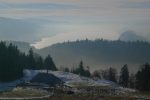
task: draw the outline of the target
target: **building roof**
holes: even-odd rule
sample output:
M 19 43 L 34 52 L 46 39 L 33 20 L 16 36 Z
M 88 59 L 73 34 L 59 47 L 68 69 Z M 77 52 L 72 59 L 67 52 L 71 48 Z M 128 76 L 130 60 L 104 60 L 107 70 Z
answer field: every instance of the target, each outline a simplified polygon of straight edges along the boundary
M 60 85 L 64 83 L 64 82 L 57 77 L 52 74 L 44 73 L 40 73 L 38 74 L 34 77 L 32 78 L 30 82 L 33 83 L 38 83 L 47 84 L 51 86 Z

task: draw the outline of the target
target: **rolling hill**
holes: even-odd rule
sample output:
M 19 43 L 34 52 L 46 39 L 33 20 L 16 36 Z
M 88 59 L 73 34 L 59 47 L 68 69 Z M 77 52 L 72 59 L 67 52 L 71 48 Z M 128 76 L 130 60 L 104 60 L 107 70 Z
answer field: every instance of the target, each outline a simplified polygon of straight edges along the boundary
M 19 49 L 23 52 L 27 53 L 30 48 L 33 48 L 34 51 L 39 54 L 44 58 L 45 57 L 49 54 L 53 57 L 55 64 L 56 62 L 57 67 L 66 67 L 70 68 L 78 66 L 79 62 L 82 60 L 85 65 L 85 66 L 89 66 L 91 71 L 98 69 L 105 69 L 109 67 L 113 67 L 118 69 L 119 71 L 124 64 L 128 64 L 129 65 L 129 69 L 134 72 L 135 71 L 140 67 L 140 65 L 150 61 L 150 44 L 147 42 L 138 41 L 134 41 L 130 42 L 117 40 L 118 41 L 111 41 L 100 39 L 102 40 L 89 41 L 91 40 L 86 40 L 71 42 L 67 42 L 55 44 L 51 46 L 44 48 L 40 49 L 36 49 L 33 47 L 28 43 L 23 42 L 7 41 L 7 43 L 13 42 L 12 43 L 16 45 L 17 45 Z
M 90 66 L 91 71 L 92 70 L 97 69 L 104 69 L 110 67 L 114 67 L 118 69 L 120 69 L 124 64 L 128 64 L 130 69 L 133 71 L 137 70 L 141 64 L 145 63 L 150 61 L 150 44 L 147 42 L 138 41 L 134 42 L 124 42 L 119 40 L 115 41 L 109 41 L 101 39 L 102 40 L 89 41 L 91 40 L 85 40 L 73 42 L 68 42 L 56 44 L 53 45 L 36 51 L 38 53 L 44 57 L 48 55 L 49 54 L 52 56 L 55 62 L 58 67 L 62 66 L 65 67 L 76 67 L 81 60 L 86 64 L 84 65 Z

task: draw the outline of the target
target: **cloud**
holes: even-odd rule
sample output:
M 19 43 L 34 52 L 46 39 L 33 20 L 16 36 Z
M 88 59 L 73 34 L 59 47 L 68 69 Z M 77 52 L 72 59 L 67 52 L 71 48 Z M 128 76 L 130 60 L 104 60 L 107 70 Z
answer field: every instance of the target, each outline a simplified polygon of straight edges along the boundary
M 143 9 L 150 9 L 150 1 L 144 1 L 140 0 L 142 1 L 136 1 L 132 2 L 134 1 L 128 2 L 127 2 L 121 5 L 120 7 L 126 8 L 130 8 Z
M 0 17 L 0 40 L 12 40 L 25 41 L 32 42 L 36 40 L 37 40 L 36 35 L 37 29 L 41 26 L 35 25 L 37 24 L 32 23 L 29 21 L 25 20 L 15 19 Z
M 0 26 L 0 35 L 1 39 L 11 39 L 16 40 L 14 39 L 25 41 L 33 42 L 37 42 L 35 46 L 42 47 L 52 43 L 61 42 L 53 39 L 60 39 L 61 41 L 68 40 L 75 40 L 71 37 L 76 37 L 75 39 L 83 37 L 87 37 L 91 38 L 92 36 L 96 38 L 95 33 L 103 33 L 102 37 L 112 39 L 116 38 L 116 34 L 118 35 L 121 30 L 135 30 L 140 33 L 145 33 L 145 37 L 150 31 L 149 27 L 150 25 L 150 11 L 149 4 L 150 4 L 149 0 L 85 0 L 30 0 L 0 0 L 0 16 L 8 18 L 6 20 L 2 19 Z M 78 33 L 88 33 L 85 35 L 81 35 Z M 111 33 L 110 37 L 107 33 Z M 49 38 L 43 38 L 47 36 Z
M 0 0 L 0 2 L 9 3 L 14 3 L 18 4 L 25 3 L 61 3 L 59 2 L 63 3 L 70 2 L 76 2 L 80 0 L 6 0 L 8 1 L 4 0 Z
M 150 10 L 150 9 L 146 10 L 147 11 L 141 9 L 143 7 L 149 7 L 149 2 L 144 0 L 144 2 L 140 2 L 139 0 L 126 0 L 128 1 L 120 0 L 86 0 L 86 2 L 83 0 L 11 0 L 13 1 L 0 0 L 1 1 L 0 6 L 0 14 L 6 17 L 12 15 L 10 16 L 29 17 L 41 16 L 39 17 L 46 16 L 82 16 L 84 17 L 95 16 L 99 17 L 104 16 L 110 16 L 114 17 L 118 16 L 123 17 L 130 17 L 126 15 L 128 15 L 139 16 L 146 14 L 149 17 L 150 15 L 150 14 L 147 14 Z M 133 9 L 134 7 L 139 8 L 139 9 Z
M 23 4 L 19 4 L 5 3 L 0 3 L 0 9 L 69 9 L 78 8 L 78 6 L 73 4 L 58 3 L 35 3 Z

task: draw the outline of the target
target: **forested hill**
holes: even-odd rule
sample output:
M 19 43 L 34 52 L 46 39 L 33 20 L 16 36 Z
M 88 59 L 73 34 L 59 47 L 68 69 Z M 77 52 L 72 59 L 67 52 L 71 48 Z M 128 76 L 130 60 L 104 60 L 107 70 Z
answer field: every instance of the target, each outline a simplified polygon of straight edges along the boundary
M 32 48 L 35 52 L 36 49 L 32 46 L 30 46 L 30 43 L 17 41 L 5 41 L 8 46 L 10 43 L 11 43 L 17 46 L 20 51 L 23 52 L 28 53 L 29 49 Z
M 38 50 L 38 53 L 45 57 L 46 55 L 51 54 L 51 55 L 56 63 L 56 65 L 60 66 L 69 67 L 74 65 L 75 66 L 81 60 L 92 68 L 98 68 L 111 67 L 109 66 L 116 67 L 121 67 L 120 65 L 126 64 L 133 65 L 129 67 L 135 68 L 136 66 L 150 61 L 150 44 L 146 42 L 136 41 L 138 42 L 130 42 L 116 41 L 98 40 L 93 41 L 87 40 L 81 40 L 83 41 L 69 42 L 61 43 L 53 45 L 49 47 Z
M 82 60 L 84 64 L 90 66 L 90 68 L 91 70 L 99 68 L 97 69 L 99 69 L 107 67 L 115 67 L 120 69 L 124 64 L 128 64 L 130 69 L 133 70 L 138 69 L 140 65 L 146 62 L 149 62 L 150 60 L 150 44 L 146 42 L 139 42 L 141 41 L 133 42 L 129 42 L 117 41 L 97 40 L 93 41 L 87 40 L 81 40 L 83 41 L 69 42 L 55 44 L 51 46 L 38 50 L 33 47 L 32 47 L 35 52 L 40 54 L 41 56 L 45 57 L 49 54 L 53 57 L 55 64 L 56 62 L 57 67 L 63 66 L 64 67 L 76 67 L 79 63 Z M 27 53 L 31 47 L 29 43 L 21 42 L 17 42 L 13 41 L 13 44 L 17 45 L 20 50 Z M 7 43 L 11 43 L 9 42 L 7 41 Z

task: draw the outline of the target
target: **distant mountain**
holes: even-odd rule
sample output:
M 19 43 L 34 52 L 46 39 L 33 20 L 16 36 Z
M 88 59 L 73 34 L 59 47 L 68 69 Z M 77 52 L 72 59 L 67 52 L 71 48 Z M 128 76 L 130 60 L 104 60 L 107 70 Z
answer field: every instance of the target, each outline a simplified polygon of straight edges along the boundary
M 83 61 L 85 64 L 90 66 L 91 70 L 104 68 L 111 67 L 121 68 L 124 64 L 129 64 L 129 68 L 133 71 L 134 71 L 142 64 L 146 62 L 150 61 L 150 44 L 146 42 L 139 42 L 141 41 L 133 42 L 124 42 L 119 40 L 117 41 L 97 40 L 93 41 L 87 40 L 81 40 L 83 41 L 69 42 L 61 43 L 57 44 L 38 50 L 37 52 L 44 57 L 48 55 L 49 53 L 52 56 L 55 62 L 58 67 L 62 66 L 65 67 L 76 67 L 80 60 L 84 60 Z
M 136 32 L 132 31 L 126 31 L 122 33 L 119 38 L 121 41 L 148 41 L 146 38 L 136 34 Z

